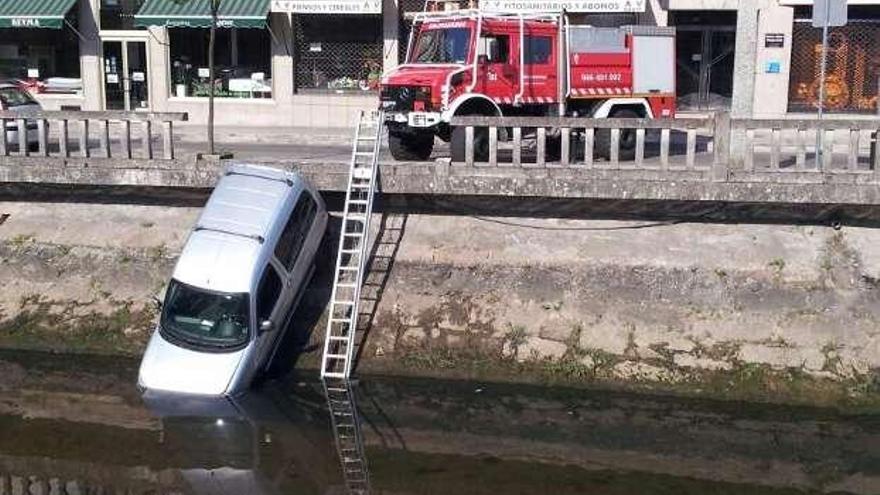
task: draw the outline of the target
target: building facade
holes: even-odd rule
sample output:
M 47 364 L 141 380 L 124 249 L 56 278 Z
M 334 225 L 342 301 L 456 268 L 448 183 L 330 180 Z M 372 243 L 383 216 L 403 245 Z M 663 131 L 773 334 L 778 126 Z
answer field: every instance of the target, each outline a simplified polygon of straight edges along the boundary
M 409 26 L 404 14 L 424 9 L 424 0 L 222 0 L 215 47 L 217 125 L 340 127 L 349 125 L 358 110 L 376 107 L 376 87 L 382 73 L 396 66 L 405 55 Z M 207 45 L 210 20 L 209 0 L 22 0 L 0 3 L 0 77 L 17 79 L 28 85 L 47 109 L 187 111 L 192 122 L 203 123 L 207 112 Z M 741 116 L 774 117 L 816 111 L 821 31 L 811 26 L 812 0 L 645 0 L 644 12 L 582 14 L 577 21 L 597 25 L 648 24 L 675 26 L 678 32 L 677 53 L 679 110 L 701 112 L 728 109 Z M 826 105 L 833 113 L 876 114 L 880 67 L 880 1 L 849 0 L 849 25 L 831 29 Z

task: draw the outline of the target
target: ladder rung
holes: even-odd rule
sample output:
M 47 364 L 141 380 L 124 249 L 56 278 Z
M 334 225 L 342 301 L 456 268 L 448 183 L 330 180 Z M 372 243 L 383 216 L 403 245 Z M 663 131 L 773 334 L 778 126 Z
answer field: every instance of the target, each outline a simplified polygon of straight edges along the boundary
M 331 322 L 340 323 L 351 323 L 351 320 L 347 318 L 331 318 Z
M 371 156 L 374 154 L 373 151 L 356 151 L 354 152 L 356 156 Z
M 344 233 L 343 235 L 347 237 L 357 238 L 361 238 L 363 237 L 363 233 Z M 350 217 L 348 220 L 352 220 Z
M 360 253 L 360 250 L 358 249 L 344 249 L 340 251 L 344 254 L 355 254 Z M 355 268 L 353 267 L 339 267 L 342 268 Z
M 357 287 L 357 284 L 355 283 L 337 283 L 337 287 L 349 288 L 353 288 Z
M 339 269 L 341 271 L 356 271 L 360 268 L 356 266 L 340 266 Z M 344 250 L 342 251 L 347 253 L 347 252 L 351 251 L 352 252 L 357 252 L 354 250 Z
M 338 378 L 342 379 L 347 378 L 345 373 L 341 372 L 335 372 L 325 371 L 324 373 L 324 377 L 333 378 Z
M 363 215 L 346 215 L 346 220 L 358 221 L 362 222 L 366 220 L 366 217 Z M 346 233 L 346 235 L 350 235 L 352 234 Z
M 324 356 L 329 359 L 347 359 L 347 355 L 343 354 L 328 354 Z
M 331 336 L 328 338 L 332 341 L 348 341 L 349 339 L 349 337 L 345 336 Z
M 369 189 L 371 185 L 367 184 L 357 184 L 353 183 L 352 185 L 351 183 L 351 188 L 364 189 Z
M 366 200 L 352 199 L 348 201 L 351 204 L 368 205 L 368 201 Z
M 355 302 L 354 301 L 344 300 L 334 300 L 333 303 L 336 304 L 342 305 L 353 306 Z

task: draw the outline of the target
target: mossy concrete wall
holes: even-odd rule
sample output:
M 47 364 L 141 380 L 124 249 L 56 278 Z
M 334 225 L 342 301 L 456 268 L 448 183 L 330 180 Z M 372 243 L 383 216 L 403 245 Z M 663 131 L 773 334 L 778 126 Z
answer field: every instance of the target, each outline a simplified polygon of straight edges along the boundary
M 862 228 L 835 229 L 813 226 L 751 225 L 494 218 L 428 215 L 391 215 L 375 220 L 379 242 L 363 305 L 370 328 L 364 347 L 363 369 L 441 374 L 478 374 L 500 369 L 523 376 L 685 386 L 734 395 L 742 388 L 759 387 L 772 396 L 780 380 L 789 391 L 803 380 L 847 385 L 825 400 L 876 392 L 880 357 L 880 250 L 880 231 Z M 199 209 L 146 206 L 0 203 L 0 213 L 9 215 L 0 227 L 0 344 L 138 353 L 152 328 L 154 316 L 149 297 L 160 292 Z M 331 234 L 309 301 L 326 304 L 326 283 L 334 252 Z M 313 340 L 323 336 L 323 321 L 316 323 Z M 794 392 L 810 396 L 816 387 Z

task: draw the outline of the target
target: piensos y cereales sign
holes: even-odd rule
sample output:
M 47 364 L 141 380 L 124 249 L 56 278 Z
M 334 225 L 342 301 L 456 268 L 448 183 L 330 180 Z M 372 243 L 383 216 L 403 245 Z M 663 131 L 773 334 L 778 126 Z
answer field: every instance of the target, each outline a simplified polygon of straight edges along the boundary
M 273 0 L 270 7 L 271 12 L 314 14 L 382 14 L 382 0 Z

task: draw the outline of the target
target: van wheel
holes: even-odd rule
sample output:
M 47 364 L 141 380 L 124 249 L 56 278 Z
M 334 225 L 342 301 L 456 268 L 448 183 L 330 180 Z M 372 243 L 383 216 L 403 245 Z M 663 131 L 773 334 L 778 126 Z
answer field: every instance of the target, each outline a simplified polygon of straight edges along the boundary
M 433 133 L 403 133 L 389 132 L 389 148 L 392 156 L 395 160 L 402 161 L 423 161 L 428 159 L 433 151 L 434 143 L 434 137 Z
M 453 162 L 466 162 L 466 128 L 462 126 L 453 127 L 450 144 L 451 150 L 451 157 Z M 487 128 L 474 128 L 474 162 L 487 162 L 489 158 L 489 132 Z
M 621 129 L 619 143 L 619 161 L 631 161 L 635 159 L 636 137 L 636 131 L 633 129 Z M 611 156 L 611 129 L 596 129 L 595 134 L 595 156 L 608 160 Z M 642 118 L 635 111 L 627 109 L 613 111 L 608 118 Z

